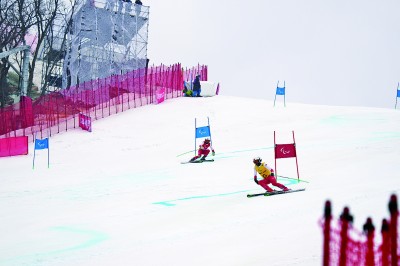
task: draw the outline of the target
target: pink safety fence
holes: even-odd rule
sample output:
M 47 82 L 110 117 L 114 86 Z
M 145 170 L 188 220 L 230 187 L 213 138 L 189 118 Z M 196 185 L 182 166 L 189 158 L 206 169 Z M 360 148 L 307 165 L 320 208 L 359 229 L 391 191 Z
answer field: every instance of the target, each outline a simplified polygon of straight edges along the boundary
M 350 213 L 349 208 L 345 207 L 342 213 L 338 219 L 333 219 L 331 212 L 331 204 L 329 200 L 325 204 L 324 218 L 320 220 L 320 224 L 323 230 L 323 257 L 322 266 L 400 266 L 399 255 L 400 257 L 398 230 L 398 219 L 399 215 L 396 195 L 392 195 L 389 202 L 390 220 L 383 219 L 381 229 L 381 241 L 379 244 L 375 238 L 375 227 L 370 216 L 366 221 L 361 232 L 353 227 L 353 217 Z
M 13 137 L 0 139 L 0 157 L 14 156 L 19 155 L 24 155 L 28 154 L 28 137 L 24 136 L 19 136 L 21 137 Z
M 79 114 L 84 114 L 96 120 L 130 109 L 150 104 L 157 103 L 157 92 L 161 89 L 165 91 L 165 99 L 182 97 L 183 81 L 189 79 L 197 74 L 201 74 L 201 80 L 207 80 L 207 66 L 201 65 L 184 70 L 179 63 L 171 66 L 164 65 L 131 71 L 122 75 L 117 75 L 101 79 L 96 79 L 86 82 L 55 92 L 47 94 L 33 101 L 28 97 L 21 96 L 20 103 L 0 109 L 0 138 L 28 136 L 31 141 L 35 137 L 42 138 L 73 128 L 79 127 Z

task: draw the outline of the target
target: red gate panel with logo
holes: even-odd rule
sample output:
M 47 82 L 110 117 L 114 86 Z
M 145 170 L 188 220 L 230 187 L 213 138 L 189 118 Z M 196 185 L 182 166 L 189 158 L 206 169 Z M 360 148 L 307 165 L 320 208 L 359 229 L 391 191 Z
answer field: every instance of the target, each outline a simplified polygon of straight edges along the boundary
M 276 159 L 292 158 L 296 158 L 296 163 L 298 179 L 299 181 L 299 174 L 297 157 L 296 146 L 294 136 L 294 131 L 292 131 L 293 139 L 293 143 L 285 144 L 276 144 L 276 139 L 275 130 L 274 133 L 274 137 L 275 165 L 275 170 L 276 176 L 278 176 L 277 172 Z
M 296 157 L 296 151 L 295 144 L 275 144 L 275 157 L 276 159 L 283 158 L 289 158 Z

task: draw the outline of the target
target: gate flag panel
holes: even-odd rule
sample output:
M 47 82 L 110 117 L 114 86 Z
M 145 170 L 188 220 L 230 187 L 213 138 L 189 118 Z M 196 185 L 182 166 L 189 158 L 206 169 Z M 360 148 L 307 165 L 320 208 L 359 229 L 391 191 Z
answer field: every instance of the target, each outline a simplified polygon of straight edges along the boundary
M 400 96 L 399 84 L 398 82 L 397 91 L 396 98 L 395 109 L 397 109 L 397 98 L 399 98 Z
M 284 105 L 286 108 L 285 97 L 285 80 L 284 83 L 283 87 L 279 87 L 279 82 L 278 80 L 275 96 L 274 102 L 274 106 L 275 108 L 276 96 L 278 95 L 282 95 L 284 98 Z
M 276 144 L 275 147 L 275 155 L 276 159 L 285 158 L 289 158 L 296 157 L 296 151 L 295 144 Z
M 276 165 L 277 159 L 294 158 L 296 158 L 296 164 L 298 180 L 299 180 L 299 174 L 297 156 L 295 140 L 294 135 L 294 131 L 292 131 L 293 141 L 293 143 L 285 144 L 277 144 L 276 141 L 276 133 L 274 130 L 274 143 L 275 163 L 275 172 L 277 177 L 278 175 L 277 167 Z
M 33 165 L 33 170 L 35 166 L 36 149 L 37 150 L 42 150 L 47 149 L 47 165 L 49 169 L 49 155 L 50 157 L 49 148 L 49 138 L 41 139 L 37 139 L 35 136 L 34 144 L 34 148 Z
M 161 89 L 157 89 L 156 92 L 156 103 L 159 104 L 163 102 L 164 102 L 166 94 L 166 89 L 164 88 L 159 88 Z
M 209 126 L 206 126 L 202 127 L 196 128 L 196 138 L 202 138 L 210 136 L 210 128 Z
M 80 113 L 79 116 L 79 127 L 86 131 L 90 132 L 92 131 L 91 122 L 91 117 Z
M 208 124 L 207 126 L 197 127 L 197 120 L 195 117 L 195 147 L 194 152 L 196 156 L 197 145 L 196 140 L 199 138 L 204 138 L 208 137 L 210 138 L 211 146 L 212 144 L 211 134 L 209 118 L 207 116 L 207 120 Z

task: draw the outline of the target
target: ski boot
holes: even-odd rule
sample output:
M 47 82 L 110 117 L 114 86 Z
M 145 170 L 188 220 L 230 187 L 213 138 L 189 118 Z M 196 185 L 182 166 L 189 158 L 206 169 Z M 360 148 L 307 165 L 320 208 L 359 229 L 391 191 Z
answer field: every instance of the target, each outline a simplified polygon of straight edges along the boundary
M 190 162 L 194 162 L 197 158 L 198 157 L 193 157 L 193 158 L 188 161 Z

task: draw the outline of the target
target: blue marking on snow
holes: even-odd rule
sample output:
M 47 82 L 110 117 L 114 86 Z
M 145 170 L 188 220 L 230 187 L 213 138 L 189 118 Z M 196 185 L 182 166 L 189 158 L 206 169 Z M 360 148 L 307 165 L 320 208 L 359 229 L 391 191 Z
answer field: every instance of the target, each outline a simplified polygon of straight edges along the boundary
M 67 233 L 63 236 L 58 236 L 58 243 L 63 244 L 61 243 L 66 242 L 71 243 L 76 242 L 78 243 L 62 248 L 54 248 L 53 250 L 49 250 L 40 252 L 34 252 L 3 260 L 0 259 L 0 264 L 3 265 L 3 263 L 12 263 L 12 265 L 41 265 L 43 264 L 38 262 L 43 262 L 50 261 L 56 256 L 69 252 L 85 249 L 98 244 L 110 238 L 102 232 L 91 230 L 80 229 L 67 226 L 56 226 L 49 229 L 59 232 Z M 26 264 L 25 261 L 31 261 L 30 263 Z M 19 263 L 20 261 L 24 261 L 24 263 Z M 39 239 L 36 241 L 44 241 Z M 84 239 L 82 242 L 82 237 Z
M 327 117 L 320 120 L 320 123 L 325 124 L 344 125 L 349 124 L 353 125 L 356 123 L 360 123 L 366 121 L 370 121 L 374 123 L 385 122 L 385 120 L 379 117 L 379 114 L 375 117 L 371 117 L 370 114 L 367 118 L 365 115 L 361 114 L 345 114 L 341 115 L 336 115 Z
M 64 226 L 58 226 L 56 227 L 52 227 L 53 230 L 56 230 L 62 232 L 71 233 L 87 237 L 87 240 L 79 244 L 62 249 L 51 252 L 54 253 L 61 253 L 65 252 L 70 251 L 87 248 L 89 247 L 97 244 L 108 239 L 107 235 L 101 232 L 91 230 L 87 230 L 75 228 Z
M 374 132 L 371 134 L 375 136 L 373 137 L 371 137 L 370 140 L 380 140 L 395 139 L 400 138 L 400 132 Z
M 278 179 L 281 183 L 281 181 L 284 180 L 288 182 L 287 184 L 297 184 L 301 182 L 308 183 L 309 183 L 308 181 L 295 178 L 293 178 L 281 176 L 278 175 L 277 181 Z
M 178 205 L 174 202 L 182 201 L 186 201 L 190 200 L 199 199 L 209 198 L 227 196 L 242 193 L 248 192 L 256 190 L 257 189 L 254 189 L 250 190 L 243 190 L 234 192 L 224 193 L 209 195 L 192 196 L 188 197 L 171 200 L 156 202 L 151 203 L 170 207 L 170 206 L 174 206 Z M 297 184 L 303 180 L 298 181 L 297 179 L 281 178 L 278 177 L 279 181 L 280 182 L 287 186 L 295 184 Z M 306 182 L 308 181 L 304 181 L 302 182 Z
M 233 192 L 225 193 L 210 195 L 193 196 L 177 199 L 164 201 L 151 203 L 153 204 L 157 204 L 165 206 L 175 206 L 176 204 L 172 202 L 182 201 L 186 201 L 189 200 L 207 198 L 218 197 L 227 196 L 235 194 L 244 193 L 242 192 L 254 191 L 252 190 L 241 190 L 243 191 L 239 191 Z

